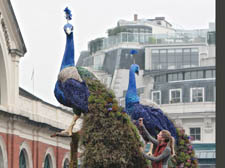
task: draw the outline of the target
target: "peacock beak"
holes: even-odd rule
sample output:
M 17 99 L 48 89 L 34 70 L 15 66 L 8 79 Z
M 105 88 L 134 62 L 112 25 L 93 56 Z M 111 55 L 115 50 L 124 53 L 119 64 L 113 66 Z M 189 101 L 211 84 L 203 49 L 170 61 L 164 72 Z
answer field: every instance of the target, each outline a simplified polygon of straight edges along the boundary
M 138 75 L 139 75 L 139 71 L 134 72 Z
M 66 32 L 69 36 L 70 35 L 72 31 L 71 30 L 70 28 L 66 28 Z

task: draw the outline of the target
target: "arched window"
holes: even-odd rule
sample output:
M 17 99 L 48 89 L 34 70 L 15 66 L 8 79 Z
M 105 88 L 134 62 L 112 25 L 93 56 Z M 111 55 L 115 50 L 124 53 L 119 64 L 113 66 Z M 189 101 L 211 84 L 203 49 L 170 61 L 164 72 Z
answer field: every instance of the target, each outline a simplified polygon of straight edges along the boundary
M 69 168 L 69 160 L 67 158 L 64 162 L 63 168 Z
M 27 168 L 28 167 L 26 158 L 26 154 L 24 150 L 23 149 L 20 153 L 19 160 L 19 168 Z
M 0 148 L 0 168 L 4 168 L 4 164 L 3 153 L 1 147 Z
M 52 168 L 52 161 L 50 155 L 48 154 L 45 159 L 44 164 L 44 168 Z
M 0 168 L 8 168 L 8 165 L 7 152 L 5 143 L 1 135 L 0 136 Z

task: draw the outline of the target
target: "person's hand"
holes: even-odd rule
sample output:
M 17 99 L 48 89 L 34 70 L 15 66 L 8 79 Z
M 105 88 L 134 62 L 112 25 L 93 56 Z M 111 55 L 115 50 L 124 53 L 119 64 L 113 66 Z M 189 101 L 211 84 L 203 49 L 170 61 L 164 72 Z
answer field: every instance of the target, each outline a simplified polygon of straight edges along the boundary
M 139 124 L 142 128 L 143 124 L 143 118 L 139 118 L 138 120 L 139 122 Z

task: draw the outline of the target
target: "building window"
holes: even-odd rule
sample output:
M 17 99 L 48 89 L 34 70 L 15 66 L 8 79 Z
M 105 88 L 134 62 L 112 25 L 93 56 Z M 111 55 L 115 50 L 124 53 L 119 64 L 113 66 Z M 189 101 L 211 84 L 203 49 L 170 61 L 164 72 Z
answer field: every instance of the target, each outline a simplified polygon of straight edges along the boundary
M 173 74 L 168 74 L 168 82 L 173 81 L 178 81 L 183 80 L 183 73 L 171 73 Z
M 152 69 L 176 69 L 193 67 L 197 67 L 199 64 L 199 55 L 198 48 L 184 48 L 176 49 L 172 48 L 170 49 L 163 49 L 155 50 L 157 49 L 152 50 L 152 59 L 151 66 L 152 64 Z
M 27 168 L 28 165 L 27 164 L 26 157 L 25 156 L 26 154 L 24 150 L 23 149 L 20 153 L 19 158 L 19 168 Z
M 182 101 L 182 92 L 181 91 L 183 90 L 179 89 L 171 89 L 170 92 L 170 103 L 181 103 Z
M 156 104 L 161 104 L 161 92 L 159 91 L 153 91 L 152 94 L 152 98 L 153 102 L 158 103 Z
M 4 168 L 4 162 L 3 153 L 0 145 L 0 168 Z
M 63 168 L 69 168 L 69 160 L 67 158 L 64 162 Z
M 52 168 L 51 163 L 51 158 L 49 154 L 48 154 L 45 159 L 44 164 L 44 168 Z
M 191 102 L 204 102 L 204 88 L 191 88 Z
M 201 130 L 198 126 L 198 128 L 190 128 L 190 136 L 193 141 L 200 141 L 201 139 Z
M 165 83 L 166 81 L 166 75 L 160 75 L 155 77 L 155 82 L 160 83 Z

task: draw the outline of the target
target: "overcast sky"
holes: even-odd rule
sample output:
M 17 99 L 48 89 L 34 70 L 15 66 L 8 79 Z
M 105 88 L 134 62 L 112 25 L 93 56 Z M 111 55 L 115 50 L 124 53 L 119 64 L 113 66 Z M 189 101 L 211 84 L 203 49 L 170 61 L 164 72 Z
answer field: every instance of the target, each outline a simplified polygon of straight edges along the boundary
M 60 67 L 64 51 L 66 38 L 63 27 L 66 22 L 63 10 L 67 5 L 72 11 L 72 20 L 70 23 L 74 25 L 75 55 L 75 60 L 76 62 L 80 54 L 80 51 L 87 50 L 88 41 L 92 40 L 99 37 L 106 37 L 107 28 L 108 29 L 116 26 L 118 20 L 122 19 L 127 20 L 133 20 L 133 15 L 138 13 L 138 18 L 152 19 L 161 16 L 166 18 L 166 20 L 172 24 L 174 28 L 195 29 L 208 28 L 208 22 L 215 22 L 215 0 L 132 0 L 74 0 L 11 0 L 12 5 L 27 49 L 27 52 L 24 57 L 20 59 L 20 76 L 19 85 L 21 87 L 45 101 L 55 105 L 59 105 L 55 98 L 53 93 L 54 87 Z M 34 69 L 34 87 L 31 79 L 33 67 Z

